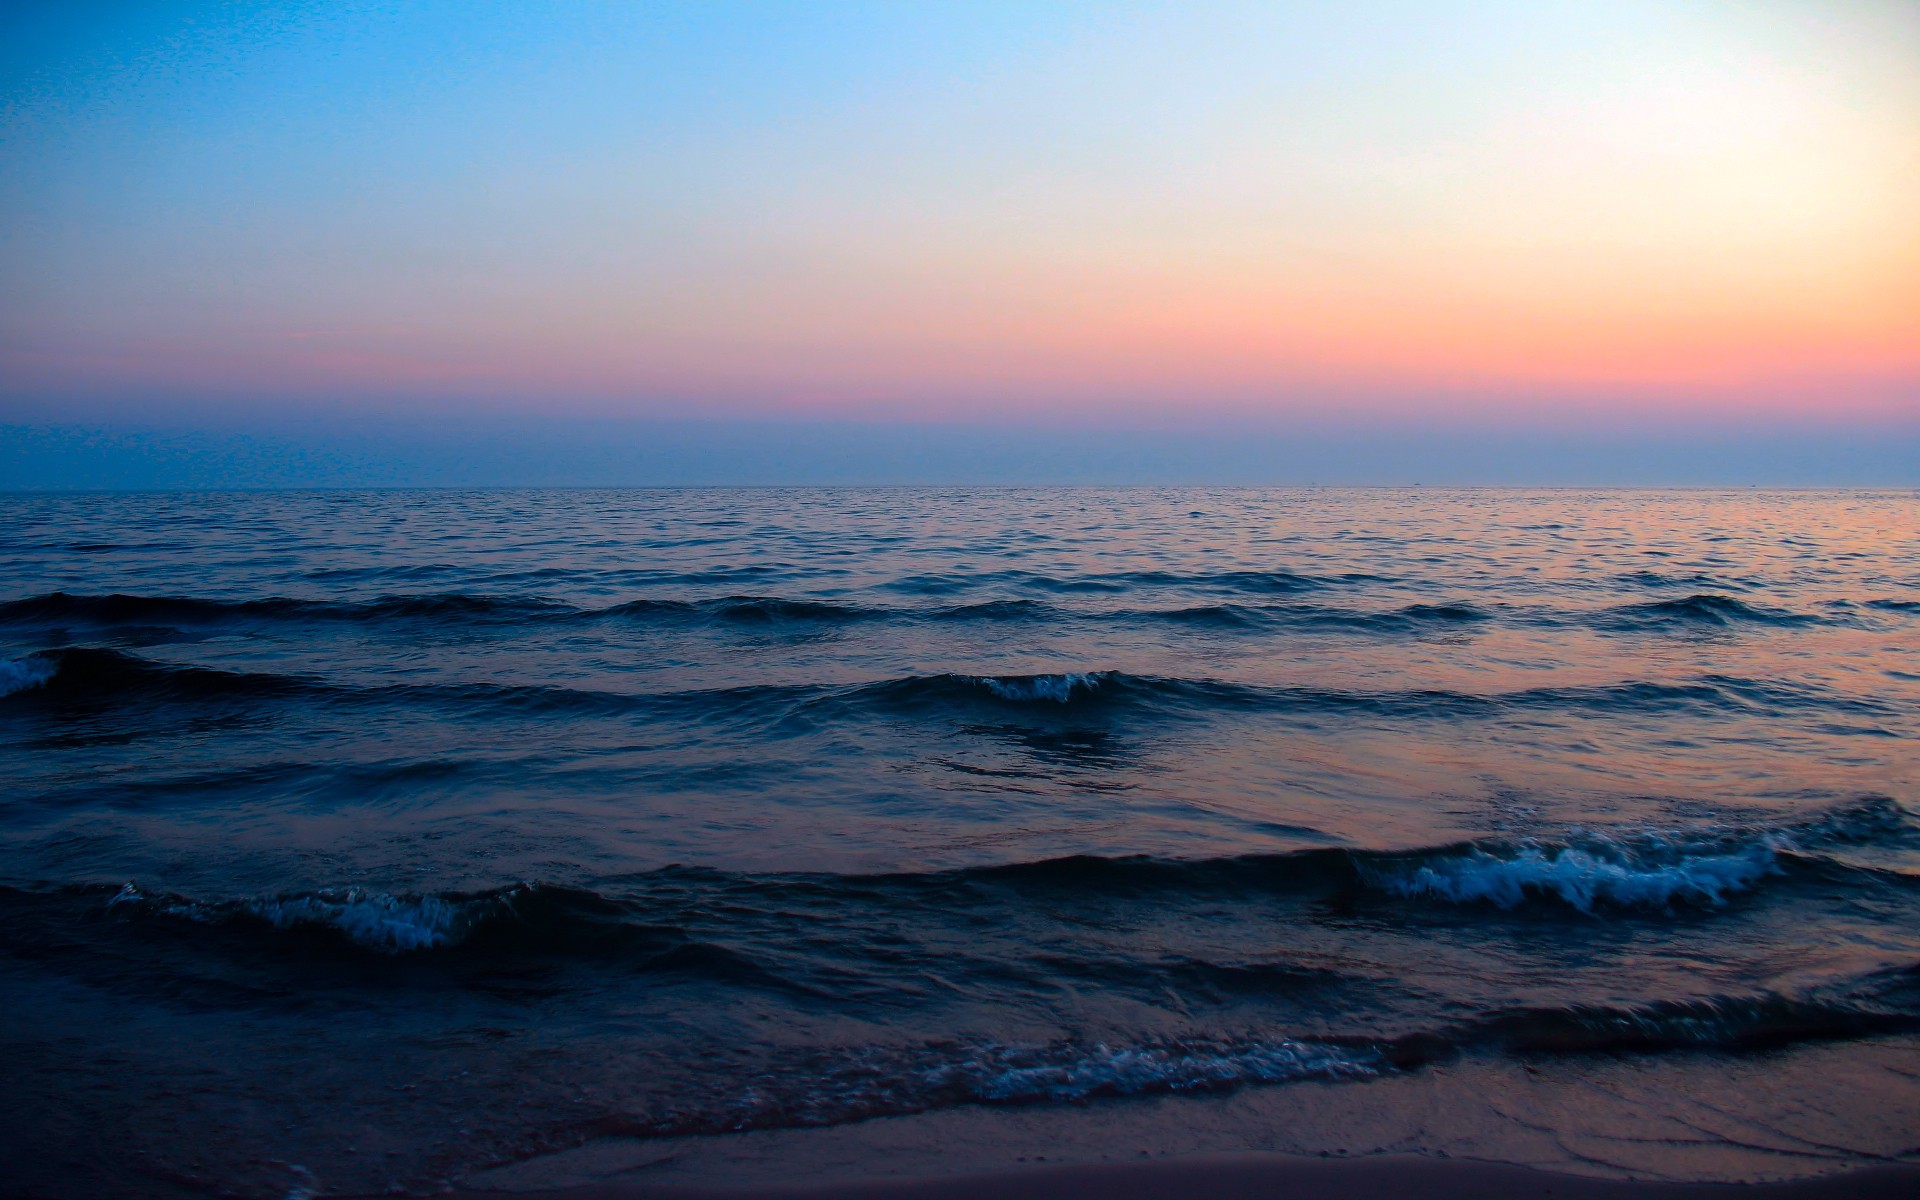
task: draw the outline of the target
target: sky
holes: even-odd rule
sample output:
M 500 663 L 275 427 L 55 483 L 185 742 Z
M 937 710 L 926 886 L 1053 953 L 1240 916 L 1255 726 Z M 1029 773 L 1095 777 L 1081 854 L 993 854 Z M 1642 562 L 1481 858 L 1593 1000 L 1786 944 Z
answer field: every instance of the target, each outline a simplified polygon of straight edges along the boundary
M 452 3 L 10 3 L 0 17 L 0 488 L 418 483 L 1343 481 L 1920 483 L 1920 4 L 1909 0 L 1351 0 L 1321 3 Z

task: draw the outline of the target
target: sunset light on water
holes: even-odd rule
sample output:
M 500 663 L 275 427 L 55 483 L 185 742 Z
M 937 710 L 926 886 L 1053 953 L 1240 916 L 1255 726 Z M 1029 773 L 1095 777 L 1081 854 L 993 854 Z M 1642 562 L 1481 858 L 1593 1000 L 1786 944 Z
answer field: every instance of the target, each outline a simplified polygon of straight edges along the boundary
M 421 3 L 17 4 L 0 13 L 0 625 L 0 1196 L 45 1200 L 427 1196 L 535 1200 L 1402 1200 L 1893 1200 L 1920 1186 L 1920 10 L 1902 0 L 1093 4 Z

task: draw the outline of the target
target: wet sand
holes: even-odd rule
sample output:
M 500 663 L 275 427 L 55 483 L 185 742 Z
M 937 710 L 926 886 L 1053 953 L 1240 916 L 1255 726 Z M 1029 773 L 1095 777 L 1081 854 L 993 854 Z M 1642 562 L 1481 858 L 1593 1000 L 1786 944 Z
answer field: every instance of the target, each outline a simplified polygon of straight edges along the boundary
M 652 1182 L 611 1182 L 558 1190 L 454 1193 L 454 1200 L 965 1200 L 976 1196 L 1007 1200 L 1185 1200 L 1197 1197 L 1237 1200 L 1513 1200 L 1540 1197 L 1569 1200 L 1905 1200 L 1920 1195 L 1920 1165 L 1872 1167 L 1821 1178 L 1758 1184 L 1694 1183 L 1593 1178 L 1547 1172 L 1520 1166 L 1408 1156 L 1339 1160 L 1256 1154 L 1128 1163 L 1032 1168 L 946 1177 L 740 1187 L 704 1187 Z
M 1359 1084 L 1309 1083 L 1231 1093 L 1066 1106 L 969 1107 L 813 1129 L 771 1129 L 702 1137 L 591 1136 L 577 1146 L 500 1163 L 459 1180 L 462 1195 L 587 1200 L 712 1200 L 1004 1196 L 1125 1198 L 1212 1196 L 1416 1197 L 1711 1198 L 1806 1200 L 1831 1196 L 1919 1196 L 1920 1038 L 1822 1044 L 1735 1058 L 1712 1054 L 1461 1061 Z

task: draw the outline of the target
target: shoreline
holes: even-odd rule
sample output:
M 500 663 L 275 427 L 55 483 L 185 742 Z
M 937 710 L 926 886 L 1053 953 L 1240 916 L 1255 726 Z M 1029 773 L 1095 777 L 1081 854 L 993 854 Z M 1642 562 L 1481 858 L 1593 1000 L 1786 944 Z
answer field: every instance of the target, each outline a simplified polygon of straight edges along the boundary
M 1261 1153 L 1166 1158 L 1137 1162 L 1029 1166 L 1018 1170 L 813 1183 L 706 1186 L 635 1179 L 540 1190 L 454 1190 L 448 1200 L 964 1200 L 986 1196 L 999 1200 L 1372 1200 L 1666 1200 L 1903 1200 L 1920 1194 L 1920 1164 L 1874 1165 L 1826 1176 L 1788 1181 L 1737 1183 L 1623 1179 L 1567 1174 L 1507 1163 L 1409 1155 L 1327 1158 Z

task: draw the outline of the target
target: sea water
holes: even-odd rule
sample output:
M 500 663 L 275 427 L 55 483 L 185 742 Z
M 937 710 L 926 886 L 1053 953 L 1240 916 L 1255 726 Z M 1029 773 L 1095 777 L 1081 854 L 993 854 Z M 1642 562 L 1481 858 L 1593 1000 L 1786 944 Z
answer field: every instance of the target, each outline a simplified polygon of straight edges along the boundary
M 1332 1097 L 1480 1064 L 1684 1060 L 1695 1073 L 1787 1070 L 1798 1047 L 1907 1045 L 1920 1022 L 1920 828 L 1913 815 L 1920 716 L 1920 497 L 1911 492 L 1120 489 L 704 489 L 0 496 L 0 970 L 10 1171 L 64 1194 L 285 1194 L 292 1179 L 344 1190 L 419 1189 L 609 1136 L 675 1142 L 997 1108 L 1017 1122 L 1187 1098 L 1162 1120 L 1200 1122 L 1237 1097 L 1313 1087 Z M 1866 1110 L 1913 1103 L 1883 1078 L 1850 1093 Z M 1845 1162 L 1903 1151 L 1865 1136 L 1820 1152 Z

